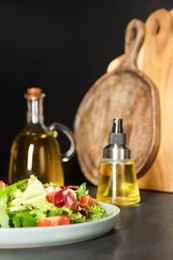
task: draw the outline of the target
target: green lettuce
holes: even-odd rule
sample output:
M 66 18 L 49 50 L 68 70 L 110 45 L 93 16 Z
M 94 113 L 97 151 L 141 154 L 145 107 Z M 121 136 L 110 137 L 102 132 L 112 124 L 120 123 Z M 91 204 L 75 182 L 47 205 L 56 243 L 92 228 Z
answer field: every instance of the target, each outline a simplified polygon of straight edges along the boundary
M 2 195 L 4 196 L 0 196 L 0 227 L 3 228 L 9 227 L 9 217 L 7 213 L 7 194 Z
M 48 202 L 46 198 L 47 192 L 45 186 L 35 176 L 31 176 L 30 178 L 17 182 L 9 186 L 0 189 L 0 228 L 17 227 L 29 227 L 36 226 L 39 220 L 43 219 L 47 217 L 69 215 L 71 223 L 79 223 L 89 221 L 98 220 L 103 218 L 107 216 L 105 211 L 103 207 L 99 204 L 95 204 L 87 208 L 83 205 L 81 205 L 80 200 L 81 196 L 88 196 L 89 192 L 86 187 L 86 182 L 82 183 L 80 186 L 74 187 L 71 186 L 63 187 L 64 195 L 61 192 L 62 198 L 70 199 L 70 204 L 68 208 L 65 204 L 61 207 L 55 206 L 55 204 Z M 74 198 L 72 199 L 70 192 L 73 194 Z M 46 184 L 47 188 L 50 184 Z M 83 212 L 87 213 L 87 218 L 85 213 Z

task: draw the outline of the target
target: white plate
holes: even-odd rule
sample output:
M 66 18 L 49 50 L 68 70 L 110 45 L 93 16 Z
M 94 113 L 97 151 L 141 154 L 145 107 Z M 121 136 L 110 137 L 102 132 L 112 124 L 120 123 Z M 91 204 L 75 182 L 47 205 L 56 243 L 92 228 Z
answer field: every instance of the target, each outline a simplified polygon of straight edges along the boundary
M 97 221 L 82 223 L 73 224 L 65 226 L 47 227 L 39 227 L 17 228 L 0 228 L 0 248 L 24 248 L 39 247 L 48 246 L 63 245 L 72 243 L 79 242 L 95 238 L 103 235 L 109 232 L 114 227 L 117 222 L 119 217 L 120 209 L 113 205 L 105 203 L 101 203 L 104 207 L 108 214 L 112 213 L 111 215 L 103 219 Z

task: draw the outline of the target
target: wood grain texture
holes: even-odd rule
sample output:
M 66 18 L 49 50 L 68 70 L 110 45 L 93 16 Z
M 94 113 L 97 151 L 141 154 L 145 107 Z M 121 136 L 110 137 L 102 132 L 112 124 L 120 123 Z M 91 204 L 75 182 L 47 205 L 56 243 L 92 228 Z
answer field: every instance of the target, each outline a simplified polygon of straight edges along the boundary
M 154 81 L 158 88 L 159 92 L 160 99 L 161 115 L 161 138 L 160 147 L 156 158 L 152 166 L 145 176 L 139 179 L 139 186 L 144 189 L 148 189 L 166 191 L 173 192 L 173 160 L 171 159 L 171 155 L 173 151 L 173 112 L 172 114 L 173 106 L 173 38 L 173 20 L 170 12 L 166 10 L 162 9 L 157 11 L 147 18 L 146 27 L 147 33 L 143 47 L 140 59 L 142 70 Z
M 152 81 L 141 72 L 137 68 L 136 64 L 139 51 L 144 39 L 145 31 L 144 24 L 140 21 L 134 18 L 128 25 L 125 34 L 125 49 L 126 53 L 125 58 L 116 69 L 104 75 L 91 87 L 82 100 L 75 117 L 74 125 L 74 129 L 77 145 L 77 152 L 80 165 L 83 173 L 89 181 L 96 185 L 98 184 L 99 170 L 99 166 L 102 156 L 103 147 L 108 144 L 108 137 L 112 127 L 112 122 L 113 118 L 123 118 L 124 131 L 127 135 L 127 145 L 131 150 L 133 159 L 135 160 L 137 173 L 141 175 L 150 167 L 156 155 L 159 144 L 159 102 L 157 90 Z
M 173 161 L 171 157 L 173 150 L 173 112 L 172 114 L 173 106 L 173 36 L 173 10 L 169 11 L 164 9 L 158 9 L 149 16 L 145 22 L 146 34 L 144 42 L 140 51 L 137 62 L 138 66 L 156 85 L 159 93 L 160 105 L 160 116 L 161 120 L 160 127 L 160 144 L 158 152 L 152 165 L 145 175 L 144 175 L 138 179 L 139 187 L 142 189 L 158 190 L 168 192 L 173 192 Z M 115 69 L 122 61 L 125 57 L 125 53 L 109 64 L 107 68 L 109 72 Z

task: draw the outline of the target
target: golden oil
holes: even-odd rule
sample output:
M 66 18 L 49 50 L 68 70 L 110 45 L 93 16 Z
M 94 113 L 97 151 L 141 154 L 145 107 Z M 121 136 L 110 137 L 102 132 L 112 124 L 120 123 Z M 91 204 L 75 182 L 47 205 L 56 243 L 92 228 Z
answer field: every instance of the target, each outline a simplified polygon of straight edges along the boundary
M 140 202 L 140 196 L 138 187 L 137 182 L 136 174 L 134 164 L 134 162 L 130 160 L 122 160 L 116 161 L 116 162 L 110 159 L 106 159 L 108 160 L 103 160 L 100 165 L 100 172 L 99 183 L 97 191 L 96 198 L 98 201 L 102 201 L 108 203 L 114 204 L 119 206 L 123 206 L 135 204 Z
M 32 175 L 38 176 L 38 179 L 44 183 L 48 183 L 51 182 L 60 185 L 64 185 L 64 175 L 61 162 L 59 145 L 55 138 L 54 138 L 52 134 L 43 133 L 37 132 L 24 131 L 18 135 L 15 139 L 12 145 L 11 149 L 11 153 L 9 169 L 9 179 L 8 181 L 10 184 L 22 179 L 28 178 Z
M 113 119 L 113 126 L 112 131 L 109 136 L 109 143 L 103 150 L 103 159 L 100 164 L 100 172 L 97 190 L 96 199 L 101 202 L 111 203 L 120 206 L 124 206 L 136 204 L 140 202 L 140 194 L 137 182 L 137 178 L 135 169 L 135 165 L 134 161 L 130 157 L 130 150 L 125 146 L 126 142 L 126 136 L 123 132 L 122 123 L 122 119 Z

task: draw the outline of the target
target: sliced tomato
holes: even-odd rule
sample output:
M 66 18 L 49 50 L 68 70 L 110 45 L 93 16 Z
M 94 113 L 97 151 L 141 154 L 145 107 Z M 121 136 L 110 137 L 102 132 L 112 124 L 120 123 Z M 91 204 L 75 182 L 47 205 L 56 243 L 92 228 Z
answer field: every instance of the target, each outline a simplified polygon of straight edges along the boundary
M 52 216 L 50 217 L 49 217 L 39 220 L 37 224 L 38 227 L 49 226 L 67 225 L 71 224 L 70 223 L 70 219 L 69 216 Z
M 7 186 L 4 182 L 5 181 L 0 180 L 0 188 L 3 188 Z
M 82 204 L 87 204 L 89 206 L 93 206 L 91 205 L 97 204 L 96 200 L 90 196 L 81 196 L 80 201 Z
M 48 202 L 53 203 L 54 203 L 55 199 L 55 196 L 57 192 L 58 191 L 54 190 L 52 191 L 48 193 L 47 192 L 46 198 Z

